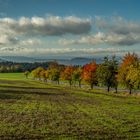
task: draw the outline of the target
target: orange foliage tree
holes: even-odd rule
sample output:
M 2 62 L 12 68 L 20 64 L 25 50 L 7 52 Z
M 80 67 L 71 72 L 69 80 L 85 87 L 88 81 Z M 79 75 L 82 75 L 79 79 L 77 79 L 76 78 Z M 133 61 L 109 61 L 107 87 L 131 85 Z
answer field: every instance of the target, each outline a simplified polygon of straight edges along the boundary
M 91 62 L 93 63 L 87 64 L 83 67 L 83 72 L 82 76 L 84 80 L 90 84 L 91 88 L 92 89 L 93 89 L 93 85 L 96 84 L 97 84 L 97 80 L 96 75 L 97 66 L 96 62 Z
M 138 65 L 139 62 L 138 57 L 134 52 L 133 54 L 127 53 L 124 57 L 122 62 L 119 68 L 119 72 L 118 77 L 119 82 L 128 88 L 130 92 L 129 92 L 131 95 L 131 91 L 134 87 L 134 84 L 131 82 L 129 78 L 127 78 L 128 76 L 128 74 L 132 66 L 134 66 Z
M 72 85 L 72 81 L 73 77 L 74 67 L 72 66 L 67 66 L 61 74 L 61 78 L 64 80 L 65 80 L 69 81 L 70 87 Z

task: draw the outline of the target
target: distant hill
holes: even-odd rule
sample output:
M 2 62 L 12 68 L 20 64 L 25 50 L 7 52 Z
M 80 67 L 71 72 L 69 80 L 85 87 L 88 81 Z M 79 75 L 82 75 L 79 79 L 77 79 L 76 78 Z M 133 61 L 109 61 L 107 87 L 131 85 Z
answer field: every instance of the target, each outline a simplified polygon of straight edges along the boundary
M 32 57 L 18 56 L 2 56 L 1 55 L 0 60 L 4 61 L 17 62 L 21 63 L 26 62 L 32 63 L 35 62 L 40 62 L 45 60 L 33 58 Z
M 21 56 L 1 56 L 0 58 L 0 62 L 8 61 L 13 62 L 20 62 L 18 63 L 27 62 L 31 63 L 36 62 L 46 62 L 55 61 L 61 64 L 70 65 L 83 65 L 92 61 L 96 59 L 86 58 L 81 57 L 77 57 L 70 59 L 50 59 L 40 58 L 42 59 L 38 58 L 29 57 Z
M 56 60 L 58 61 L 58 63 L 66 65 L 84 65 L 93 61 L 97 61 L 95 62 L 100 63 L 102 62 L 102 58 L 88 58 L 80 57 L 76 57 L 69 60 L 67 59 Z
M 81 66 L 91 62 L 94 61 L 99 64 L 102 63 L 103 57 L 88 58 L 84 57 L 75 57 L 71 59 L 55 59 L 39 58 L 28 57 L 22 56 L 1 56 L 0 58 L 0 62 L 6 62 L 4 61 L 15 62 L 22 63 L 26 62 L 28 63 L 41 62 L 48 62 L 55 61 L 59 63 L 59 64 L 70 65 L 81 65 Z M 117 60 L 120 61 L 120 59 L 121 58 L 117 57 Z
M 5 60 L 1 58 L 0 57 L 0 62 L 6 62 L 6 60 Z

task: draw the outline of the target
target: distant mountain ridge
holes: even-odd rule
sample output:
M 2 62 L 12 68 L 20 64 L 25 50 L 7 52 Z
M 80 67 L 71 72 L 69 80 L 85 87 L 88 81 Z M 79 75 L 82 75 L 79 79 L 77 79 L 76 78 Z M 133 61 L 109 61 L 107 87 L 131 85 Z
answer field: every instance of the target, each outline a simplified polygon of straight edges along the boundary
M 19 56 L 2 56 L 1 55 L 0 60 L 4 61 L 17 62 L 22 62 L 20 63 L 25 62 L 30 62 L 28 63 L 37 62 L 41 62 L 41 59 L 31 58 L 33 57 Z
M 1 58 L 0 57 L 0 62 L 6 62 L 6 60 L 5 60 Z
M 76 58 L 62 60 L 58 60 L 57 59 L 58 63 L 66 65 L 84 65 L 93 61 L 97 61 L 97 64 L 99 62 L 100 64 L 101 60 L 102 59 L 98 60 L 100 59 L 96 60 L 95 58 L 90 58 L 78 57 L 74 57 Z
M 14 62 L 22 63 L 26 62 L 30 63 L 39 62 L 48 62 L 55 61 L 59 63 L 59 64 L 70 65 L 84 65 L 93 61 L 96 61 L 97 64 L 102 63 L 103 59 L 103 57 L 88 58 L 84 57 L 76 57 L 69 59 L 53 59 L 41 58 L 37 58 L 22 56 L 1 56 L 0 58 L 0 62 L 7 62 L 5 61 Z M 120 58 L 116 58 L 119 60 L 120 60 Z

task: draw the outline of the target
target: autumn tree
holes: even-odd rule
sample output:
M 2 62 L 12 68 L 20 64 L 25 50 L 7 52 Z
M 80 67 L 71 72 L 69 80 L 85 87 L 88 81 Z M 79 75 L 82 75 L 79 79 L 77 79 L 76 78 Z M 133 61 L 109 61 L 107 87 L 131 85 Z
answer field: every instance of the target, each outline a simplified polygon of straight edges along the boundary
M 103 85 L 106 86 L 107 86 L 107 90 L 108 92 L 110 91 L 110 87 L 114 87 L 116 90 L 117 93 L 117 88 L 118 84 L 117 79 L 117 72 L 118 64 L 116 58 L 115 60 L 115 56 L 113 56 L 112 59 L 110 59 L 107 57 L 104 58 L 104 62 L 101 64 L 99 66 L 97 70 L 97 74 L 98 82 Z
M 139 65 L 134 65 L 136 66 L 132 65 L 130 66 L 126 77 L 126 80 L 130 82 L 128 83 L 134 87 L 132 88 L 139 89 L 140 83 L 140 65 L 138 64 Z
M 52 81 L 55 81 L 59 84 L 61 72 L 64 71 L 64 67 L 65 69 L 64 65 L 61 65 L 55 62 L 51 64 L 50 63 L 48 70 L 49 79 Z
M 50 71 L 49 70 L 45 70 L 44 73 L 44 80 L 47 84 L 47 80 L 49 79 Z
M 59 68 L 57 67 L 52 67 L 54 68 L 50 68 L 49 71 L 49 79 L 53 81 L 57 81 L 58 85 L 59 84 L 60 74 L 61 72 Z
M 129 93 L 131 94 L 131 92 L 135 85 L 135 82 L 132 82 L 133 75 L 132 73 L 137 69 L 135 69 L 139 63 L 138 57 L 134 52 L 133 54 L 127 53 L 123 58 L 122 62 L 119 68 L 119 70 L 118 79 L 120 83 L 129 89 Z
M 73 81 L 78 82 L 79 86 L 80 87 L 81 87 L 82 75 L 83 70 L 82 69 L 81 67 L 79 67 L 75 68 L 75 69 L 72 76 Z
M 71 87 L 73 78 L 74 67 L 72 66 L 68 66 L 64 69 L 65 70 L 61 72 L 61 78 L 68 81 Z
M 87 64 L 83 66 L 83 72 L 82 76 L 85 81 L 90 84 L 91 89 L 93 89 L 94 84 L 97 84 L 97 79 L 96 74 L 97 66 L 96 62 L 92 62 L 92 63 Z
M 41 80 L 41 75 L 42 77 L 41 73 L 42 75 L 42 71 L 44 71 L 44 68 L 40 67 L 39 67 L 35 69 L 31 72 L 33 77 L 33 78 Z
M 47 79 L 46 74 L 47 70 L 43 69 L 39 72 L 39 78 L 45 82 L 47 82 Z

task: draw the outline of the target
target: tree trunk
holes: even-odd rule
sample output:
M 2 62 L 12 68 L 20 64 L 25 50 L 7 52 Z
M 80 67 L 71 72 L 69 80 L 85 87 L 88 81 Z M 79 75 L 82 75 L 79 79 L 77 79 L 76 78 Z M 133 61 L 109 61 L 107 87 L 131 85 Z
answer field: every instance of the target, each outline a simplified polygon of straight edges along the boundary
M 132 91 L 131 87 L 129 90 L 129 94 L 131 95 Z
M 108 86 L 107 90 L 109 93 L 110 89 L 110 86 Z
M 95 84 L 91 83 L 91 89 L 93 89 L 93 85 Z
M 69 82 L 71 88 L 72 83 L 71 79 Z
M 136 88 L 140 89 L 140 83 L 138 83 L 138 87 Z
M 81 89 L 81 81 L 79 81 L 79 86 Z
M 76 87 L 76 81 L 74 81 L 74 87 Z
M 115 89 L 117 94 L 117 91 L 118 93 L 117 87 Z
M 59 79 L 57 82 L 59 86 Z

